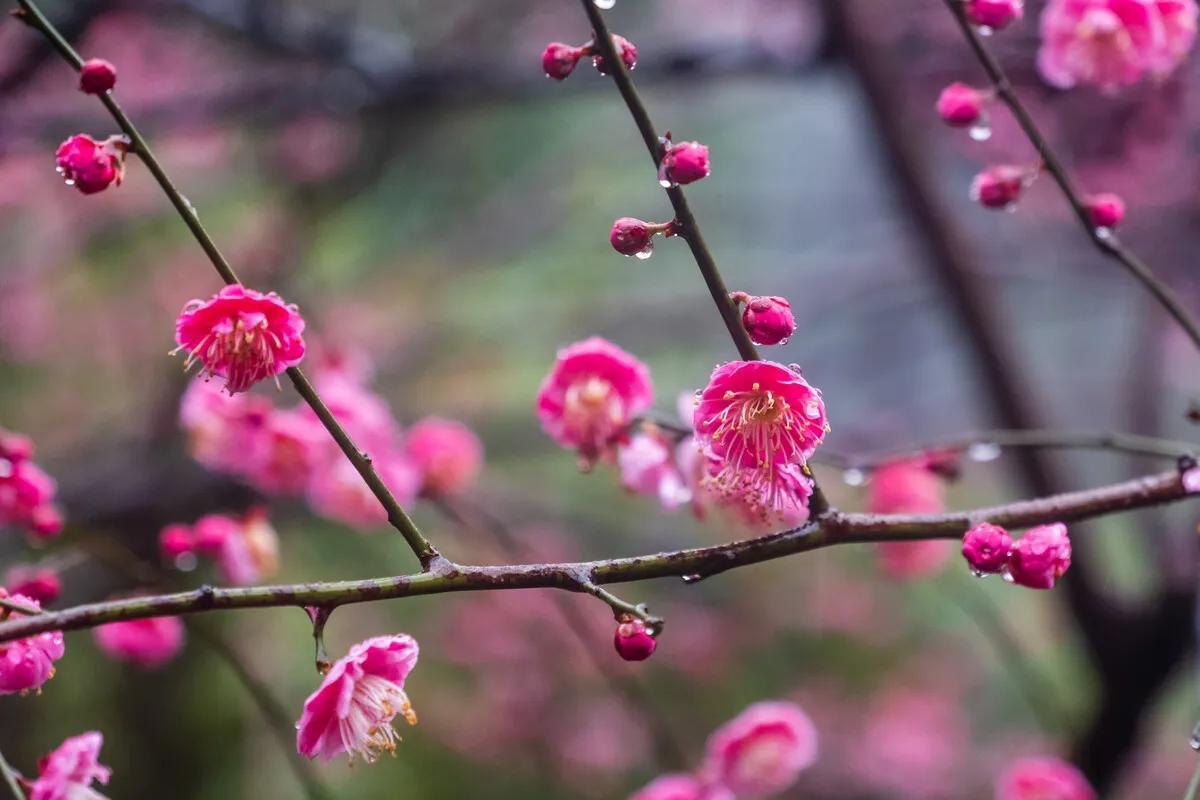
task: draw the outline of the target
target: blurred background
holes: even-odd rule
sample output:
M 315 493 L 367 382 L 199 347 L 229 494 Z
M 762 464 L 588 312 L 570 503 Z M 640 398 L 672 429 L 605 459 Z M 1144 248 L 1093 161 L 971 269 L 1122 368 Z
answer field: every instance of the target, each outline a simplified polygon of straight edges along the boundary
M 465 420 L 484 440 L 487 467 L 466 501 L 506 524 L 522 553 L 421 503 L 416 519 L 451 559 L 468 562 L 612 557 L 731 540 L 747 533 L 723 517 L 700 521 L 623 490 L 611 466 L 586 476 L 539 429 L 532 400 L 559 347 L 597 333 L 648 362 L 663 415 L 735 351 L 683 244 L 663 241 L 649 262 L 619 258 L 606 242 L 613 218 L 671 216 L 637 133 L 610 81 L 583 67 L 562 85 L 545 79 L 537 59 L 548 40 L 583 43 L 590 33 L 578 3 L 567 0 L 363 0 L 330 4 L 305 0 L 47 0 L 43 8 L 84 54 L 117 63 L 120 100 L 248 284 L 277 290 L 304 310 L 310 342 L 370 355 L 375 386 L 404 425 L 430 413 Z M 1110 798 L 1179 797 L 1196 762 L 1186 740 L 1197 715 L 1194 667 L 1195 511 L 1175 506 L 1075 526 L 1076 562 L 1061 588 L 1046 594 L 973 579 L 958 562 L 921 581 L 894 578 L 867 547 L 823 551 L 724 574 L 694 586 L 667 581 L 624 588 L 669 621 L 656 656 L 629 666 L 611 653 L 611 613 L 596 600 L 536 591 L 423 598 L 347 607 L 334 614 L 326 636 L 334 655 L 365 636 L 405 630 L 422 641 L 422 660 L 407 687 L 421 718 L 392 759 L 351 769 L 339 762 L 316 771 L 335 797 L 620 798 L 658 773 L 698 762 L 707 732 L 757 699 L 792 698 L 809 710 L 821 734 L 822 757 L 787 796 L 836 800 L 989 797 L 993 778 L 1011 756 L 1054 753 L 1074 759 Z M 730 289 L 789 297 L 801 328 L 772 358 L 797 364 L 824 393 L 833 430 L 823 452 L 848 457 L 910 447 L 977 428 L 1035 426 L 1195 437 L 1183 413 L 1195 385 L 1196 353 L 1136 284 L 1088 245 L 1051 182 L 1039 180 L 1012 214 L 987 212 L 966 199 L 971 176 L 988 163 L 1032 163 L 1035 154 L 1001 108 L 985 144 L 941 126 L 932 105 L 950 81 L 985 82 L 940 0 L 619 0 L 608 22 L 641 50 L 635 77 L 657 125 L 712 147 L 713 175 L 688 193 Z M 220 288 L 217 277 L 141 163 L 131 159 L 124 186 L 90 198 L 64 187 L 53 171 L 53 149 L 71 133 L 116 133 L 100 104 L 77 93 L 73 74 L 30 29 L 0 22 L 0 426 L 30 434 L 58 485 L 69 528 L 39 552 L 15 532 L 0 538 L 0 566 L 48 559 L 66 565 L 61 606 L 152 588 L 189 588 L 216 576 L 131 570 L 138 558 L 157 565 L 156 537 L 163 524 L 262 502 L 250 489 L 194 463 L 176 419 L 186 378 L 168 352 L 179 307 Z M 289 727 L 315 683 L 309 621 L 296 609 L 198 617 L 182 656 L 154 672 L 108 661 L 85 632 L 70 634 L 58 674 L 39 697 L 0 697 L 0 751 L 24 772 L 68 734 L 102 729 L 113 797 L 301 797 Z M 1122 235 L 1195 310 L 1200 302 L 1192 261 L 1197 244 L 1195 58 L 1169 79 L 1113 94 L 1048 90 L 1034 72 L 1039 2 L 1028 2 L 1026 22 L 991 40 L 1046 134 L 1086 190 L 1120 192 L 1131 207 Z M 386 530 L 364 533 L 318 518 L 301 503 L 270 503 L 283 554 L 276 581 L 349 579 L 413 571 L 404 543 Z M 946 500 L 960 509 L 1118 480 L 1162 467 L 1118 454 L 1003 451 L 997 460 L 966 461 Z M 862 509 L 868 489 L 825 465 L 816 471 L 837 506 Z M 231 656 L 283 707 L 282 725 L 265 717 L 231 666 Z

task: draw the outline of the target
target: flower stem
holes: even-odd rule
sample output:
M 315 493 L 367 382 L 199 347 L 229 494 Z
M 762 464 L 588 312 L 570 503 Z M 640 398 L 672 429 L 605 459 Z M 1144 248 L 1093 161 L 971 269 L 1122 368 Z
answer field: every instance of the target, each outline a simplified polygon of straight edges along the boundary
M 14 800 L 26 800 L 26 795 L 20 785 L 19 778 L 19 774 L 6 760 L 2 752 L 0 752 L 0 776 L 2 776 L 4 785 Z

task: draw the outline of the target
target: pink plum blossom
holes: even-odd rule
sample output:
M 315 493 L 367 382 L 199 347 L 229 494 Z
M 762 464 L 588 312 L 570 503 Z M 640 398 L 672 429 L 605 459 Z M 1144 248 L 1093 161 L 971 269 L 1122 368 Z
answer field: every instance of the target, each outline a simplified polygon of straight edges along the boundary
M 1095 800 L 1097 795 L 1081 772 L 1074 766 L 1060 759 L 1052 757 L 1032 757 L 1015 760 L 1004 772 L 997 781 L 994 800 Z
M 187 435 L 189 453 L 200 463 L 211 470 L 236 474 L 246 474 L 252 461 L 251 455 L 256 448 L 247 444 L 254 441 L 272 412 L 271 403 L 265 398 L 245 394 L 231 395 L 223 391 L 219 381 L 192 380 L 182 396 L 179 418 L 181 426 Z
M 939 116 L 947 125 L 954 127 L 964 127 L 975 124 L 983 116 L 986 93 L 965 84 L 956 82 L 945 87 L 940 94 L 936 103 L 936 109 Z
M 307 487 L 317 463 L 335 444 L 321 424 L 310 414 L 298 409 L 275 409 L 266 415 L 259 426 L 253 430 L 253 438 L 241 446 L 244 454 L 241 470 L 252 484 L 265 493 L 291 495 L 302 494 Z
M 965 0 L 965 10 L 969 19 L 976 24 L 994 30 L 1003 29 L 1013 22 L 1022 19 L 1024 11 L 1024 0 Z
M 91 731 L 64 740 L 57 748 L 41 760 L 39 767 L 39 776 L 29 786 L 28 800 L 105 800 L 92 786 L 94 781 L 107 786 L 112 771 L 98 761 L 103 739 L 102 733 Z
M 405 681 L 417 662 L 419 649 L 416 640 L 405 634 L 369 638 L 353 646 L 347 655 L 334 663 L 315 692 L 305 701 L 302 715 L 297 725 L 297 751 L 304 756 L 328 761 L 342 753 L 347 753 L 351 761 L 358 755 L 370 764 L 383 752 L 394 752 L 397 734 L 391 722 L 399 714 L 412 725 L 418 720 L 404 690 Z
M 754 704 L 711 734 L 706 745 L 706 761 L 703 773 L 730 790 L 737 798 L 764 798 L 783 792 L 795 783 L 800 773 L 814 762 L 817 756 L 817 731 L 806 713 L 797 704 L 781 701 L 766 701 Z
M 462 422 L 434 417 L 429 417 L 417 422 L 409 429 L 405 438 L 405 453 L 421 474 L 423 493 L 430 496 L 441 496 L 461 493 L 472 486 L 479 474 L 483 463 L 483 447 L 477 435 Z
M 183 309 L 176 323 L 176 352 L 185 351 L 187 355 L 186 366 L 200 362 L 202 377 L 217 376 L 225 379 L 225 389 L 231 394 L 243 392 L 262 379 L 277 376 L 302 360 L 305 350 L 302 334 L 305 324 L 296 306 L 287 304 L 275 293 L 263 293 L 236 284 L 225 287 L 208 300 L 191 300 Z
M 269 521 L 265 509 L 258 508 L 250 510 L 242 519 L 236 521 L 234 529 L 225 537 L 216 555 L 218 564 L 225 580 L 234 585 L 250 585 L 272 575 L 278 570 L 279 558 L 278 536 Z
M 657 431 L 637 433 L 617 449 L 617 464 L 620 471 L 622 485 L 636 493 L 656 497 L 664 508 L 674 509 L 691 500 L 692 493 L 676 463 L 673 444 Z
M 37 634 L 27 638 L 0 644 L 0 695 L 37 691 L 56 674 L 53 663 L 62 658 L 65 652 L 64 638 L 61 630 Z M 25 607 L 40 610 L 40 604 L 33 598 L 18 594 L 10 594 L 0 587 L 0 598 L 6 598 Z M 14 618 L 25 616 L 20 612 L 0 608 L 0 618 Z
M 56 481 L 31 460 L 12 460 L 0 457 L 0 525 L 21 525 L 31 534 L 42 539 L 56 535 L 61 530 L 61 518 L 53 505 L 56 492 Z
M 708 147 L 696 141 L 667 143 L 659 168 L 660 181 L 665 185 L 686 185 L 710 176 L 711 170 Z
M 758 345 L 769 346 L 779 344 L 785 344 L 796 329 L 796 323 L 789 302 L 786 298 L 777 296 L 750 296 L 743 292 L 734 292 L 730 298 L 736 303 L 744 303 L 742 314 L 742 323 L 753 342 Z
M 723 787 L 707 785 L 692 775 L 681 773 L 673 773 L 660 776 L 630 796 L 627 800 L 732 800 L 733 796 Z
M 308 488 L 307 499 L 313 510 L 325 517 L 361 528 L 377 527 L 387 521 L 386 511 L 351 463 L 346 458 L 337 458 L 318 468 L 313 474 Z M 421 474 L 407 457 L 396 453 L 387 453 L 374 458 L 374 466 L 381 479 L 402 506 L 406 506 L 416 499 L 421 485 Z
M 185 630 L 182 621 L 177 617 L 167 616 L 114 622 L 101 625 L 93 630 L 94 639 L 98 647 L 114 660 L 133 663 L 145 669 L 157 669 L 174 659 L 185 643 Z
M 1041 17 L 1042 44 L 1038 54 L 1038 67 L 1044 79 L 1053 86 L 1066 89 L 1079 84 L 1096 86 L 1109 91 L 1137 82 L 1148 74 L 1163 76 L 1174 70 L 1193 45 L 1197 27 L 1197 7 L 1194 0 L 1050 0 Z
M 1051 589 L 1071 564 L 1071 545 L 1066 526 L 1060 522 L 1036 527 L 1028 531 L 1016 542 L 1009 560 L 1007 576 L 1013 583 L 1035 589 Z
M 930 462 L 925 456 L 888 462 L 874 469 L 868 488 L 868 512 L 880 514 L 933 514 L 944 510 L 944 480 L 930 469 Z M 952 547 L 949 542 L 937 540 L 923 540 L 908 542 L 886 542 L 877 546 L 881 567 L 891 576 L 903 579 L 925 577 L 941 569 L 951 556 Z
M 77 134 L 64 141 L 56 152 L 57 169 L 69 185 L 86 195 L 98 193 L 111 185 L 120 185 L 124 174 L 125 155 L 128 148 L 127 142 L 123 137 L 115 136 L 100 142 L 85 134 Z
M 2 584 L 14 595 L 21 595 L 31 598 L 41 604 L 51 603 L 58 598 L 62 591 L 62 580 L 54 569 L 32 565 L 16 565 L 7 570 Z
M 614 443 L 624 438 L 626 429 L 634 416 L 649 409 L 653 401 L 653 391 L 648 368 L 635 357 L 603 338 L 593 337 L 560 350 L 552 370 L 543 380 L 537 396 L 537 412 L 543 428 L 558 444 L 578 450 L 582 465 L 589 466 L 599 458 L 610 454 Z

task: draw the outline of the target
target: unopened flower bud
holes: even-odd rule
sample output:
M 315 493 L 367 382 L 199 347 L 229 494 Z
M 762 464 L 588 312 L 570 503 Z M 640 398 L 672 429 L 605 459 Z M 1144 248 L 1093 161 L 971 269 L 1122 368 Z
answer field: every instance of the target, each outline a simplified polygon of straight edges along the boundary
M 573 72 L 579 61 L 585 54 L 585 48 L 576 47 L 560 42 L 551 42 L 542 53 L 542 68 L 548 77 L 560 81 L 565 79 Z
M 188 526 L 176 523 L 168 525 L 161 530 L 159 537 L 160 550 L 166 559 L 173 562 L 180 556 L 192 552 L 196 546 L 192 532 Z
M 1001 30 L 1014 21 L 1021 19 L 1024 13 L 1023 0 L 966 0 L 965 10 L 968 17 L 974 24 L 993 30 Z
M 29 437 L 22 434 L 13 433 L 0 429 L 0 459 L 4 459 L 14 464 L 31 459 L 34 453 L 34 447 L 32 441 Z
M 1090 220 L 1095 227 L 1112 229 L 1121 223 L 1125 216 L 1126 209 L 1123 199 L 1114 193 L 1101 193 L 1087 196 L 1085 204 Z
M 1060 522 L 1036 527 L 1027 532 L 1016 544 L 1008 563 L 1008 576 L 1013 583 L 1035 589 L 1051 589 L 1071 564 L 1071 545 L 1066 526 Z
M 118 76 L 114 65 L 103 59 L 94 58 L 86 61 L 81 65 L 79 87 L 82 92 L 90 94 L 102 94 L 114 88 Z
M 692 183 L 708 176 L 711 170 L 708 147 L 696 141 L 669 143 L 660 165 L 659 173 L 660 181 L 664 186 L 683 185 Z
M 31 513 L 29 529 L 30 533 L 39 538 L 52 538 L 57 536 L 62 530 L 64 526 L 64 520 L 58 509 L 51 505 L 46 504 L 35 508 Z
M 788 300 L 778 296 L 748 296 L 743 293 L 735 293 L 730 297 L 737 302 L 745 302 L 745 307 L 742 314 L 742 322 L 751 339 L 755 344 L 765 346 L 785 344 L 797 327 Z
M 979 121 L 983 115 L 986 97 L 985 93 L 965 84 L 957 82 L 949 85 L 943 89 L 936 103 L 937 112 L 945 124 L 955 127 L 967 127 Z
M 69 186 L 73 186 L 84 194 L 90 195 L 104 190 L 111 184 L 119 185 L 123 177 L 125 156 L 128 145 L 122 137 L 113 137 L 101 142 L 85 134 L 76 134 L 61 144 L 56 153 L 57 169 Z
M 1013 540 L 1004 528 L 990 523 L 981 523 L 968 530 L 964 537 L 962 545 L 962 553 L 972 572 L 977 575 L 995 574 L 1001 571 L 1007 564 L 1013 547 Z
M 653 236 L 660 233 L 667 236 L 672 236 L 672 223 L 651 223 L 636 218 L 626 217 L 615 221 L 610 233 L 610 243 L 617 252 L 628 257 L 634 256 L 644 259 L 649 257 L 653 250 Z
M 644 621 L 631 615 L 627 615 L 622 618 L 617 627 L 614 637 L 614 647 L 621 658 L 627 661 L 642 661 L 650 657 L 656 649 L 657 642 L 653 635 L 649 632 Z
M 970 191 L 970 198 L 987 208 L 998 209 L 1006 209 L 1017 201 L 1031 178 L 1031 171 L 1027 168 L 1008 165 L 1000 165 L 987 168 L 975 176 Z
M 627 70 L 632 70 L 636 67 L 638 51 L 633 43 L 621 36 L 613 34 L 612 39 L 613 45 Z M 608 74 L 612 71 L 608 68 L 605 58 L 596 49 L 594 44 L 591 49 L 593 57 L 593 65 L 597 71 L 604 75 Z

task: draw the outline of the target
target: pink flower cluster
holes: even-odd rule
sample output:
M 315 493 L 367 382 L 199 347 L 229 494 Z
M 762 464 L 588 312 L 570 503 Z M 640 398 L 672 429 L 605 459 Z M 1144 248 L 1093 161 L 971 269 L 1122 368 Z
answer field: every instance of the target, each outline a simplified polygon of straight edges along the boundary
M 201 555 L 215 560 L 225 581 L 237 585 L 250 585 L 274 574 L 278 570 L 279 554 L 278 536 L 269 521 L 265 509 L 255 508 L 239 518 L 221 514 L 213 514 L 200 518 L 192 527 L 178 523 L 169 525 L 160 532 L 160 549 L 165 559 L 176 564 L 194 564 L 194 559 Z
M 405 681 L 417 662 L 419 650 L 416 640 L 405 634 L 370 638 L 353 646 L 348 654 L 334 663 L 315 692 L 305 701 L 302 715 L 297 724 L 297 750 L 303 756 L 328 761 L 345 752 L 352 762 L 357 755 L 370 764 L 383 752 L 394 752 L 398 735 L 392 723 L 396 716 L 402 716 L 409 724 L 416 725 L 417 718 L 404 690 Z
M 1071 562 L 1071 545 L 1066 526 L 1060 522 L 1032 528 L 1015 543 L 1006 530 L 999 526 L 984 522 L 974 526 L 965 534 L 962 545 L 962 553 L 973 573 L 979 576 L 990 574 L 1001 574 L 1008 582 L 1034 589 L 1051 589 L 1067 570 Z
M 115 661 L 132 663 L 144 669 L 153 670 L 161 667 L 173 660 L 183 648 L 186 637 L 185 627 L 179 618 L 167 616 L 108 623 L 93 629 L 93 638 L 100 650 Z
M 1042 44 L 1038 54 L 1038 69 L 1047 83 L 1060 88 L 1091 84 L 1109 92 L 1137 82 L 1147 76 L 1162 77 L 1174 71 L 1192 48 L 1196 37 L 1198 10 L 1195 0 L 1050 0 L 1041 17 Z
M 670 774 L 658 778 L 631 796 L 630 800 L 744 800 L 772 797 L 790 788 L 817 757 L 817 731 L 807 715 L 797 704 L 781 701 L 767 701 L 753 704 L 736 717 L 712 733 L 707 741 L 705 759 L 695 774 Z
M 385 511 L 311 409 L 305 405 L 279 410 L 267 398 L 247 394 L 229 395 L 212 384 L 197 380 L 190 385 L 181 404 L 180 421 L 189 438 L 189 448 L 194 457 L 208 468 L 240 476 L 266 494 L 305 495 L 312 508 L 324 516 L 358 527 L 375 527 L 387 521 Z M 317 374 L 315 383 L 327 406 L 358 446 L 370 454 L 376 471 L 403 506 L 421 494 L 433 496 L 462 492 L 473 484 L 481 468 L 483 456 L 482 444 L 470 429 L 458 422 L 439 418 L 420 420 L 405 435 L 385 400 L 364 385 L 360 376 L 344 369 L 327 368 Z
M 55 536 L 61 531 L 63 523 L 62 516 L 54 504 L 56 482 L 33 461 L 34 446 L 28 437 L 0 429 L 0 525 L 20 526 L 35 538 L 47 538 Z
M 0 643 L 0 695 L 37 691 L 55 675 L 54 662 L 62 658 L 66 651 L 62 631 L 53 631 L 10 642 Z M 33 598 L 18 594 L 12 594 L 0 587 L 0 596 L 26 608 L 40 610 L 40 604 Z M 0 608 L 0 619 L 24 616 L 21 612 Z
M 549 78 L 561 81 L 570 76 L 582 58 L 591 56 L 594 68 L 601 74 L 605 75 L 611 72 L 605 59 L 597 50 L 594 41 L 590 41 L 578 47 L 558 42 L 551 42 L 544 50 L 541 57 L 542 69 Z M 612 38 L 614 46 L 627 71 L 634 69 L 637 62 L 637 49 L 629 40 L 614 34 Z

